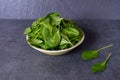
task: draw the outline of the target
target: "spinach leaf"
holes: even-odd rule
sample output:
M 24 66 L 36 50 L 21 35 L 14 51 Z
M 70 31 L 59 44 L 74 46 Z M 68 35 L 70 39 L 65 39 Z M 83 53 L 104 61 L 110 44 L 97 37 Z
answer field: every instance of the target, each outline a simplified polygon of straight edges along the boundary
M 67 44 L 62 44 L 64 45 L 59 45 L 59 49 L 64 49 L 68 48 L 69 45 Z
M 30 33 L 31 32 L 31 28 L 29 27 L 25 29 L 24 34 L 26 35 Z
M 79 31 L 76 29 L 71 27 L 67 27 L 63 29 L 62 32 L 66 34 L 68 37 L 72 37 L 77 36 L 79 35 Z
M 51 15 L 50 16 L 50 20 L 52 25 L 56 25 L 54 26 L 60 25 L 61 22 L 63 18 L 61 18 L 59 14 L 53 14 Z
M 37 20 L 32 23 L 32 28 L 33 28 L 40 25 L 39 23 L 45 18 L 38 18 Z
M 48 28 L 44 27 L 42 30 L 42 34 L 44 42 L 47 43 L 45 42 L 49 41 L 50 36 L 50 32 Z
M 82 53 L 82 58 L 83 60 L 87 60 L 97 58 L 100 51 L 110 47 L 114 45 L 112 44 L 109 45 L 99 49 L 93 50 L 87 50 Z
M 48 40 L 46 43 L 50 48 L 54 48 L 59 45 L 61 38 L 59 31 L 58 29 L 57 31 L 54 35 L 49 38 L 49 42 Z
M 72 47 L 73 45 L 74 44 L 70 41 L 69 37 L 62 32 L 61 34 L 62 38 L 64 38 Z
M 62 37 L 60 44 L 60 45 L 67 44 L 72 44 L 70 42 L 63 38 Z
M 31 44 L 38 46 L 44 41 L 37 39 L 35 39 L 31 41 Z
M 106 67 L 106 64 L 109 59 L 111 55 L 111 53 L 109 53 L 109 54 L 105 60 L 105 61 L 98 63 L 94 64 L 91 69 L 91 72 L 94 73 L 104 71 Z

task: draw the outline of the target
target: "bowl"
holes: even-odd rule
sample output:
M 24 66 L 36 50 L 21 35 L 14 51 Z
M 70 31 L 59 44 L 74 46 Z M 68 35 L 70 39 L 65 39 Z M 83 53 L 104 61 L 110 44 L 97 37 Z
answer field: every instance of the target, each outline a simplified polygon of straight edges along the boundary
M 69 48 L 61 50 L 48 50 L 42 49 L 32 45 L 28 42 L 28 36 L 26 36 L 26 40 L 29 45 L 30 46 L 35 49 L 45 54 L 52 55 L 61 55 L 67 53 L 75 48 L 81 44 L 84 40 L 85 36 L 84 32 L 80 29 L 80 31 L 82 35 L 82 36 L 80 40 L 80 41 L 73 46 Z

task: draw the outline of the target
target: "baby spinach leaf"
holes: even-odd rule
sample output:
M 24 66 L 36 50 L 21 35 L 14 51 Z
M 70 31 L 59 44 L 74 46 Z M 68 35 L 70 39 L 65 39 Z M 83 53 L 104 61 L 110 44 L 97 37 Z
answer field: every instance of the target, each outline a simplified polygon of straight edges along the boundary
M 63 38 L 62 37 L 60 44 L 61 45 L 66 44 L 70 44 L 70 42 L 66 40 Z
M 59 45 L 61 38 L 59 31 L 59 30 L 56 29 L 56 32 L 52 35 L 50 35 L 50 33 L 49 28 L 48 30 L 45 26 L 42 31 L 44 32 L 42 32 L 45 43 L 45 45 L 47 45 L 49 49 L 52 48 L 53 48 Z M 55 30 L 55 29 L 54 28 L 54 30 Z
M 45 18 L 38 18 L 37 20 L 32 23 L 32 27 L 35 27 L 41 25 L 39 23 Z
M 40 24 L 45 27 L 49 29 L 50 32 L 52 32 L 52 27 L 54 26 L 50 25 L 50 19 L 49 18 L 45 18 L 47 19 L 43 19 L 45 20 L 40 23 Z
M 106 65 L 111 55 L 111 53 L 109 53 L 109 54 L 105 60 L 105 61 L 98 63 L 94 64 L 91 69 L 91 72 L 94 73 L 104 71 L 106 67 Z
M 82 58 L 83 60 L 87 60 L 95 58 L 99 57 L 98 56 L 98 52 L 100 51 L 96 50 L 87 50 L 82 53 Z
M 35 40 L 32 40 L 31 44 L 39 46 L 43 41 L 38 39 L 33 39 Z
M 52 20 L 50 20 L 52 25 L 56 25 L 57 26 L 58 24 L 59 26 L 63 18 L 60 17 L 59 14 L 52 14 L 51 16 L 50 14 L 50 19 Z
M 79 35 L 79 31 L 77 29 L 70 27 L 66 27 L 68 28 L 64 28 L 62 31 L 69 37 L 71 37 L 78 36 Z
M 42 30 L 43 39 L 45 42 L 45 44 L 48 40 L 49 41 L 50 36 L 50 32 L 48 28 L 44 27 Z
M 62 31 L 61 36 L 61 37 L 65 39 L 72 47 L 73 45 L 73 44 L 70 40 L 67 35 L 65 35 Z
M 79 43 L 79 41 L 82 37 L 79 35 L 80 36 L 72 37 L 69 38 L 73 45 L 75 45 L 78 41 Z
M 47 40 L 47 44 L 48 46 L 49 44 L 50 48 L 53 48 L 59 45 L 61 38 L 61 37 L 58 29 L 57 32 L 52 36 L 51 37 L 49 40 L 48 42 Z
M 100 51 L 110 47 L 114 44 L 110 44 L 110 45 L 104 47 L 96 50 L 87 50 L 82 53 L 82 58 L 83 60 L 87 60 L 97 58 Z
M 75 23 L 70 20 L 71 19 L 63 19 L 62 22 L 65 28 L 66 27 L 75 27 Z
M 31 32 L 31 28 L 29 27 L 25 29 L 24 34 L 26 35 L 30 33 Z
M 59 45 L 59 49 L 63 49 L 68 48 L 68 44 L 62 44 L 64 45 Z

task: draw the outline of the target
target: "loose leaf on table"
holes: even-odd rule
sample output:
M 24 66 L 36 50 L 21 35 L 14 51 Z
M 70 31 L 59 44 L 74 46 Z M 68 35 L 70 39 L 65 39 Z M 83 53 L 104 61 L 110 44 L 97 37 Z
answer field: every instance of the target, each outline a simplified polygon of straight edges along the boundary
M 111 54 L 110 52 L 106 59 L 102 62 L 94 64 L 91 69 L 91 72 L 94 73 L 104 71 L 106 67 L 106 65 L 111 55 Z
M 99 53 L 100 51 L 110 47 L 114 45 L 112 44 L 109 45 L 104 47 L 103 47 L 99 49 L 93 50 L 85 50 L 82 54 L 82 59 L 85 60 L 93 59 L 98 57 L 99 55 Z

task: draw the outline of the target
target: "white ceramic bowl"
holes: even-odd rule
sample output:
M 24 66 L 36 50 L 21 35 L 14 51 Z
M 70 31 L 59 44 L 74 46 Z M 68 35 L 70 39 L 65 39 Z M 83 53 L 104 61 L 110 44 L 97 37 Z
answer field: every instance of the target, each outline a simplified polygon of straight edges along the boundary
M 82 38 L 81 39 L 78 43 L 71 47 L 66 49 L 60 50 L 46 50 L 36 47 L 32 45 L 27 41 L 28 37 L 29 36 L 26 36 L 26 40 L 29 45 L 33 48 L 43 53 L 50 55 L 61 55 L 66 53 L 72 50 L 78 46 L 82 43 L 85 37 L 85 35 L 83 31 L 81 30 L 80 30 L 82 34 Z

